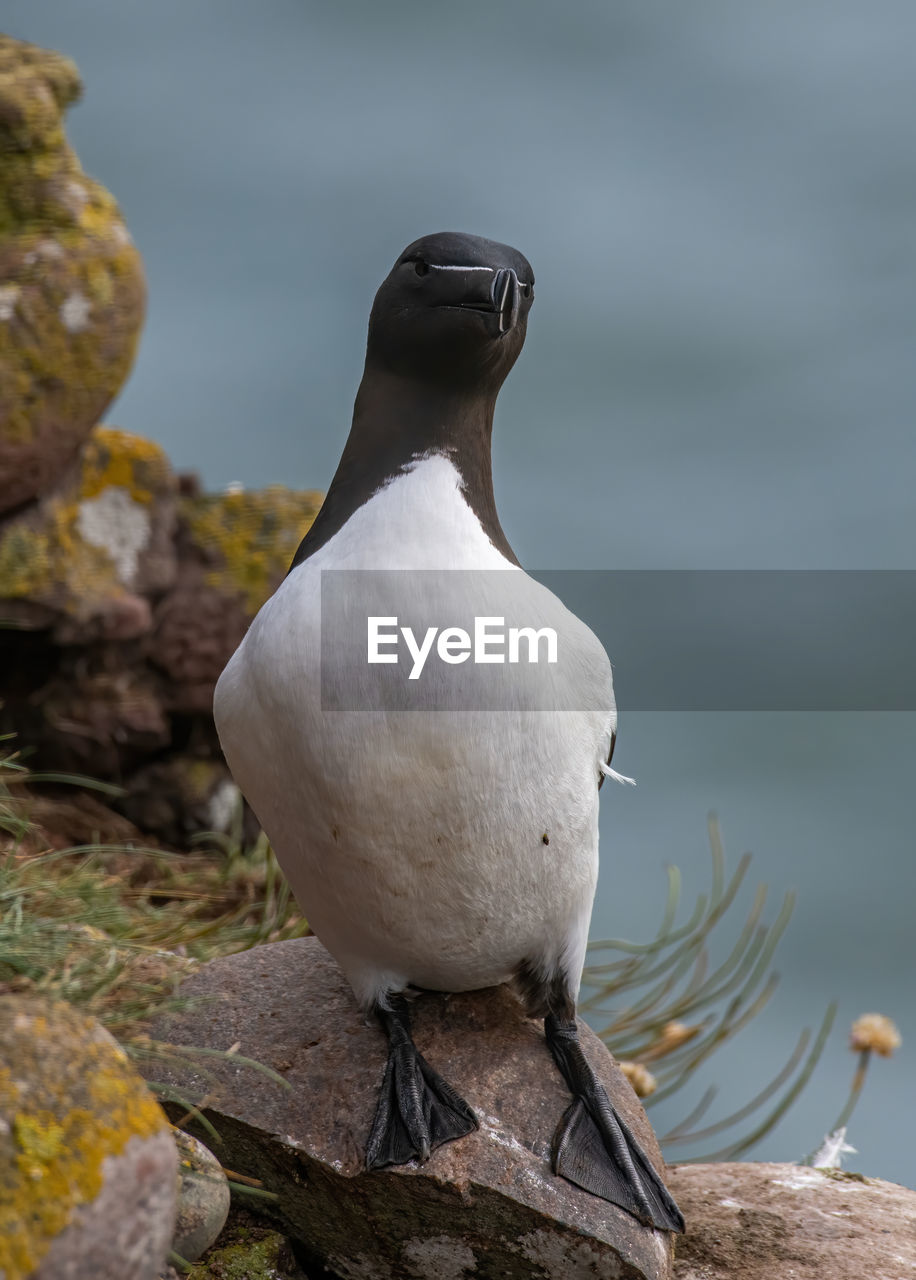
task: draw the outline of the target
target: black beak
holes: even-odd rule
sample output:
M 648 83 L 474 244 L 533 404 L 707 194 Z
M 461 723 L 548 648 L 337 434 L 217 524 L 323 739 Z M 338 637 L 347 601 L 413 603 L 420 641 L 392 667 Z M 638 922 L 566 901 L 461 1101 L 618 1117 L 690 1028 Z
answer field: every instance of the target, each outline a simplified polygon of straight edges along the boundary
M 518 319 L 520 302 L 520 287 L 515 271 L 511 269 L 505 268 L 494 271 L 485 295 L 473 300 L 464 300 L 455 304 L 462 309 L 469 309 L 497 315 L 499 336 L 503 336 L 514 328 Z M 480 289 L 475 278 L 474 285 Z
M 518 318 L 520 293 L 519 282 L 513 269 L 501 269 L 496 274 L 493 285 L 493 295 L 494 307 L 498 315 L 499 331 L 501 335 L 510 331 L 515 325 Z

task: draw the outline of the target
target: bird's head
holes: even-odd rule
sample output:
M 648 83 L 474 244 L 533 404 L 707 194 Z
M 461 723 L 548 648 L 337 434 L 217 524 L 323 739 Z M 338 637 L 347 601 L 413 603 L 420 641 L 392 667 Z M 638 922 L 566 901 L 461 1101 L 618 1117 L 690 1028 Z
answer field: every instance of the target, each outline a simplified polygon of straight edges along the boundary
M 369 321 L 367 363 L 399 376 L 475 392 L 497 392 L 522 349 L 534 290 L 533 270 L 525 257 L 511 246 L 462 233 L 439 233 L 418 239 L 405 249 L 376 294 Z

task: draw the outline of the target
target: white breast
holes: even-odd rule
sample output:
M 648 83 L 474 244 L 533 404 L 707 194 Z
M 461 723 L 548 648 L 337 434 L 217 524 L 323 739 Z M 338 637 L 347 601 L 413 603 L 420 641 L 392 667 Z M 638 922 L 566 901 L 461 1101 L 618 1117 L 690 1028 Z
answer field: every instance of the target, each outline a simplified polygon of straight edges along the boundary
M 232 771 L 267 832 L 297 898 L 315 931 L 345 970 L 359 999 L 368 1004 L 382 991 L 412 985 L 445 990 L 472 989 L 505 981 L 522 960 L 580 971 L 597 873 L 597 780 L 616 720 L 609 663 L 600 642 L 553 597 L 495 549 L 461 494 L 459 474 L 448 459 L 436 454 L 417 463 L 359 509 L 339 532 L 291 574 L 260 612 L 217 685 L 215 711 L 220 738 Z M 532 617 L 557 624 L 575 647 L 575 661 L 565 666 L 578 683 L 571 711 L 322 711 L 320 677 L 320 586 L 322 569 L 500 569 L 512 574 L 512 589 L 530 593 Z M 474 575 L 465 575 L 462 590 L 476 591 Z M 489 597 L 478 611 L 493 612 Z
M 443 454 L 433 454 L 415 463 L 359 508 L 334 537 L 304 563 L 320 569 L 509 569 L 519 572 L 493 545 L 461 493 L 461 476 L 451 461 Z

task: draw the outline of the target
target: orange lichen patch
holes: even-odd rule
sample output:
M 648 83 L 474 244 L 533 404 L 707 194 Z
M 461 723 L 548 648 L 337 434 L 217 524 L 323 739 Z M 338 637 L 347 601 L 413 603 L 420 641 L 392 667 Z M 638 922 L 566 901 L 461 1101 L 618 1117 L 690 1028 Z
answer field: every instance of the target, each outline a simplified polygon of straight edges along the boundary
M 248 613 L 254 614 L 282 579 L 301 540 L 311 525 L 321 505 L 322 496 L 314 491 L 294 491 L 280 485 L 253 492 L 228 492 L 221 495 L 185 499 L 182 510 L 194 541 L 209 563 L 208 584 L 228 594 L 241 594 Z
M 149 1137 L 168 1125 L 164 1115 L 115 1042 L 98 1024 L 63 1004 L 8 995 L 0 998 L 0 1115 L 0 1201 L 0 1273 L 10 1280 L 28 1276 L 69 1220 L 75 1208 L 94 1199 L 102 1186 L 104 1158 L 119 1155 L 132 1137 Z

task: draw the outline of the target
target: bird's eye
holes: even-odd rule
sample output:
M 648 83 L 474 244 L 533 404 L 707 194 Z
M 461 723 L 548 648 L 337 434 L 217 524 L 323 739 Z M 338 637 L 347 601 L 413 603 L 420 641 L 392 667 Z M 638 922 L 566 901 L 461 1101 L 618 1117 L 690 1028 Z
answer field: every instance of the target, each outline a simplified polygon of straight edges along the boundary
M 422 277 L 427 275 L 429 271 L 429 264 L 421 259 L 417 259 L 414 265 L 414 268 L 417 275 Z
M 521 295 L 526 299 L 530 297 L 532 293 L 532 285 L 529 283 L 522 283 L 520 286 Z

